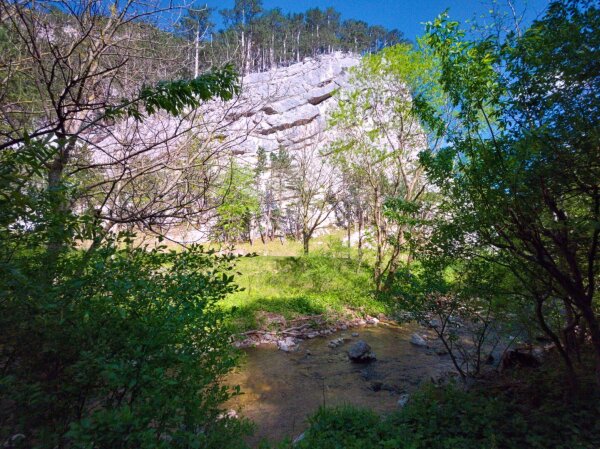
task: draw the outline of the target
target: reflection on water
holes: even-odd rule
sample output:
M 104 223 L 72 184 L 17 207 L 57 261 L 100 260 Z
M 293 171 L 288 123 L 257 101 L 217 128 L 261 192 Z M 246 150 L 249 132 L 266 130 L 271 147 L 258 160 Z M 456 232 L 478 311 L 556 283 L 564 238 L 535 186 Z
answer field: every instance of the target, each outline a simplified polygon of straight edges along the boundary
M 332 339 L 342 335 L 350 337 L 352 330 L 328 338 L 319 338 L 302 342 L 297 352 L 285 353 L 272 347 L 247 348 L 244 365 L 226 379 L 229 385 L 240 385 L 244 394 L 233 399 L 228 405 L 256 423 L 257 430 L 252 442 L 256 442 L 263 438 L 273 441 L 300 434 L 306 427 L 306 418 L 317 410 L 320 405 L 333 405 L 350 404 L 367 407 L 379 412 L 388 412 L 396 409 L 399 393 L 413 391 L 420 382 L 451 368 L 447 357 L 440 357 L 435 352 L 410 344 L 408 340 L 417 327 L 407 325 L 400 327 L 371 327 L 358 329 L 359 337 L 348 339 L 343 346 L 332 349 L 326 345 Z M 365 365 L 349 362 L 346 352 L 352 343 L 362 338 L 371 346 L 378 360 Z

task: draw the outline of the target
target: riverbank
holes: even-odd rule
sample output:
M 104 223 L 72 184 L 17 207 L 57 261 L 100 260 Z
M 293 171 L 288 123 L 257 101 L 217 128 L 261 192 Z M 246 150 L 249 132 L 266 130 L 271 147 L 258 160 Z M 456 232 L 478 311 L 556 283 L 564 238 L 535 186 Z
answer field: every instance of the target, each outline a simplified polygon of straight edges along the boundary
M 274 345 L 285 352 L 293 351 L 296 345 L 304 340 L 330 336 L 336 333 L 361 328 L 367 326 L 376 326 L 380 323 L 384 326 L 396 326 L 395 322 L 390 321 L 381 313 L 378 318 L 368 315 L 358 316 L 351 311 L 347 311 L 344 318 L 320 315 L 301 316 L 288 321 L 281 315 L 269 312 L 257 312 L 263 325 L 260 329 L 253 329 L 236 335 L 235 346 L 239 348 L 257 347 L 263 345 Z
M 389 306 L 385 300 L 375 295 L 371 268 L 365 263 L 360 263 L 355 259 L 330 250 L 316 252 L 307 256 L 267 256 L 241 257 L 236 262 L 235 282 L 240 286 L 241 290 L 228 296 L 220 305 L 229 312 L 234 330 L 239 333 L 256 330 L 269 331 L 274 327 L 284 329 L 281 325 L 291 327 L 301 324 L 295 320 L 301 320 L 307 317 L 318 317 L 319 325 L 337 326 L 358 319 L 366 320 L 368 316 L 376 317 L 387 312 Z

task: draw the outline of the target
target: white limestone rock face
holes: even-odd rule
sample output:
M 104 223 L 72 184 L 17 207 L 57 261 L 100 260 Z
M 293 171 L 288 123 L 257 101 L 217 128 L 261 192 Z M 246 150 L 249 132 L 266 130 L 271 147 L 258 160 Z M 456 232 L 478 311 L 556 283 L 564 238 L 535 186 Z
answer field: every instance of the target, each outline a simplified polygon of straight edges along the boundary
M 321 144 L 331 139 L 322 134 L 327 125 L 327 116 L 336 103 L 334 96 L 336 90 L 347 86 L 350 68 L 358 64 L 360 59 L 356 56 L 340 53 L 334 53 L 315 59 L 306 59 L 302 62 L 260 73 L 248 74 L 242 79 L 242 93 L 235 103 L 228 117 L 233 119 L 228 130 L 223 131 L 231 138 L 236 133 L 247 132 L 238 145 L 238 154 L 252 157 L 261 146 L 268 152 L 276 150 L 282 145 L 290 151 L 312 143 L 319 139 Z M 219 114 L 219 108 L 232 106 L 216 103 L 206 111 L 208 115 Z
M 265 72 L 247 74 L 241 81 L 241 94 L 232 101 L 209 101 L 197 110 L 189 112 L 177 118 L 161 113 L 155 115 L 139 123 L 131 119 L 119 123 L 111 133 L 98 135 L 91 132 L 88 138 L 99 151 L 94 157 L 96 162 L 109 163 L 124 152 L 135 154 L 151 145 L 150 157 L 155 158 L 164 157 L 165 153 L 173 153 L 173 148 L 188 147 L 190 139 L 202 143 L 202 149 L 212 153 L 237 155 L 251 162 L 260 146 L 270 153 L 282 146 L 291 152 L 317 142 L 322 145 L 334 139 L 334 133 L 323 133 L 327 126 L 327 115 L 336 106 L 335 90 L 348 86 L 349 69 L 360 62 L 359 56 L 338 52 L 283 67 L 275 68 Z

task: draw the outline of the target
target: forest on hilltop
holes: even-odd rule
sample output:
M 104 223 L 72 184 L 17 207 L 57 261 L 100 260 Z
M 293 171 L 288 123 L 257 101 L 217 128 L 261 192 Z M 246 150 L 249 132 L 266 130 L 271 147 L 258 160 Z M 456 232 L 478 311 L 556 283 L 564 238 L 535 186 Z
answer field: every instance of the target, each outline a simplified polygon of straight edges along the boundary
M 352 19 L 342 20 L 339 12 L 334 7 L 320 8 L 312 8 L 302 13 L 284 13 L 281 8 L 264 9 L 261 0 L 236 0 L 233 8 L 217 11 L 213 8 L 199 6 L 188 9 L 185 15 L 175 26 L 175 33 L 190 42 L 189 67 L 194 67 L 192 63 L 199 59 L 201 69 L 233 61 L 244 72 L 261 71 L 295 62 L 299 62 L 306 57 L 313 57 L 338 51 L 362 54 L 375 52 L 387 47 L 406 41 L 402 32 L 396 29 L 389 30 L 379 25 L 371 25 L 362 20 Z M 216 14 L 220 15 L 223 28 L 216 28 Z

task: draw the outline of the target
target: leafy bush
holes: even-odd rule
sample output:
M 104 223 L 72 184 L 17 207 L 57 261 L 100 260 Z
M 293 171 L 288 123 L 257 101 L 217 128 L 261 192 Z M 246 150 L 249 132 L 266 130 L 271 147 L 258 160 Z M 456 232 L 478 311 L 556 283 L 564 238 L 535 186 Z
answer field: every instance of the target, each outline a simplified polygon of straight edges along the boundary
M 452 386 L 441 388 L 427 386 L 413 396 L 404 409 L 386 416 L 379 416 L 371 411 L 352 407 L 322 408 L 309 420 L 310 426 L 304 437 L 295 447 L 302 449 L 368 449 L 372 448 L 417 449 L 519 449 L 523 448 L 556 449 L 593 449 L 600 445 L 600 426 L 596 423 L 598 414 L 597 396 L 592 395 L 574 402 L 550 399 L 538 408 L 523 408 L 523 401 L 519 404 L 509 400 L 504 394 L 491 395 L 479 390 L 465 392 Z
M 245 422 L 220 417 L 220 405 L 235 392 L 217 383 L 235 364 L 236 356 L 230 344 L 224 313 L 215 304 L 236 289 L 232 276 L 223 273 L 231 269 L 231 258 L 219 258 L 197 246 L 179 253 L 156 249 L 135 248 L 114 240 L 91 252 L 67 251 L 59 260 L 56 277 L 51 285 L 40 280 L 45 267 L 40 265 L 38 252 L 25 252 L 2 266 L 0 282 L 5 295 L 0 305 L 1 393 L 3 408 L 0 427 L 1 435 L 23 434 L 25 447 L 129 448 L 242 447 L 239 436 L 248 426 Z
M 111 171 L 73 170 L 72 162 L 85 160 L 87 147 L 80 135 L 86 127 L 75 126 L 66 137 L 43 120 L 41 129 L 5 133 L 0 154 L 0 439 L 1 447 L 55 448 L 223 448 L 244 446 L 239 435 L 249 428 L 246 422 L 225 416 L 219 408 L 235 391 L 218 383 L 237 361 L 223 311 L 215 304 L 237 288 L 230 273 L 233 260 L 195 247 L 181 253 L 169 252 L 162 248 L 133 248 L 133 235 L 110 236 L 106 230 L 117 224 L 100 219 L 115 185 L 106 196 L 90 187 Z M 95 96 L 95 125 L 109 118 L 130 116 L 139 121 L 160 110 L 176 115 L 211 98 L 230 99 L 238 91 L 237 74 L 230 66 L 187 81 L 163 82 L 117 104 Z M 146 194 L 139 181 L 129 201 L 139 206 Z M 90 95 L 85 79 L 77 87 L 81 99 Z M 42 63 L 66 61 L 55 53 Z M 35 20 L 44 20 L 54 15 L 38 11 Z M 127 224 L 141 226 L 140 217 L 128 218 Z M 161 194 L 161 215 L 170 207 Z M 45 90 L 49 105 L 56 85 Z M 20 17 L 33 17 L 28 6 Z M 78 114 L 77 106 L 69 106 L 69 114 Z M 58 86 L 62 96 L 69 96 L 64 87 Z M 28 38 L 18 33 L 26 47 Z
M 242 447 L 239 435 L 249 429 L 246 422 L 221 417 L 220 405 L 236 392 L 217 383 L 236 363 L 223 311 L 215 304 L 237 288 L 229 274 L 233 260 L 196 247 L 180 253 L 162 249 L 132 248 L 130 239 L 110 241 L 89 251 L 63 250 L 52 268 L 41 239 L 30 237 L 42 233 L 44 220 L 24 226 L 7 225 L 32 207 L 34 196 L 23 195 L 13 217 L 3 222 L 2 233 L 3 248 L 0 266 L 0 370 L 0 401 L 3 411 L 0 417 L 0 434 L 4 436 L 23 434 L 26 438 L 15 440 L 27 447 L 74 447 L 79 448 Z M 34 200 L 43 204 L 43 196 Z

